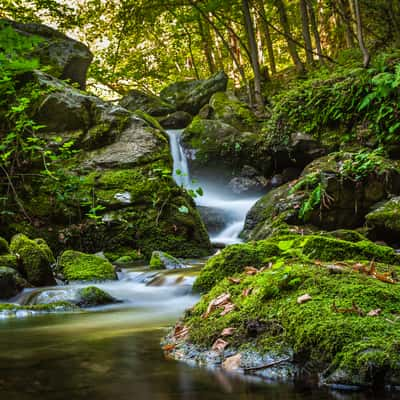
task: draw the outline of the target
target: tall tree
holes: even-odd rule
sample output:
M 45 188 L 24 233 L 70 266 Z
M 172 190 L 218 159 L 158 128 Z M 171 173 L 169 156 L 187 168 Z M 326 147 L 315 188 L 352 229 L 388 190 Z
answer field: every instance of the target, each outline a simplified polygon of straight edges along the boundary
M 365 45 L 364 38 L 362 21 L 359 3 L 359 0 L 354 0 L 354 10 L 356 19 L 357 29 L 357 35 L 359 46 L 362 52 L 363 56 L 363 65 L 366 69 L 369 65 L 370 61 L 370 55 L 368 50 Z
M 312 65 L 314 60 L 313 56 L 313 52 L 310 32 L 309 27 L 309 20 L 306 0 L 299 0 L 299 7 L 302 24 L 302 33 L 305 45 L 306 55 L 307 64 Z

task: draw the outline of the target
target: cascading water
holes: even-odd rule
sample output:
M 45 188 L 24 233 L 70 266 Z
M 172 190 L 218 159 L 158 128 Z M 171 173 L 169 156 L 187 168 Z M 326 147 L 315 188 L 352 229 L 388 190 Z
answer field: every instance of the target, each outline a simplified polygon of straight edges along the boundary
M 211 180 L 197 179 L 195 185 L 191 180 L 187 157 L 180 141 L 181 139 L 182 130 L 166 130 L 170 140 L 170 145 L 173 162 L 173 176 L 177 184 L 189 189 L 194 189 L 200 186 L 203 190 L 203 196 L 196 197 L 195 201 L 198 206 L 206 207 L 212 209 L 224 219 L 224 227 L 218 231 L 211 234 L 211 241 L 215 243 L 230 244 L 241 242 L 239 235 L 243 228 L 246 215 L 252 206 L 258 199 L 257 197 L 247 197 L 243 196 L 239 198 L 221 189 L 220 186 Z

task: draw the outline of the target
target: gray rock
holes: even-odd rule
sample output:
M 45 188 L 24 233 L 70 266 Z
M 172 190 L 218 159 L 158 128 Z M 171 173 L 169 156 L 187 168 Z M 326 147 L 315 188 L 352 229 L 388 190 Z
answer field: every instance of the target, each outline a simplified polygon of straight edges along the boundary
M 150 268 L 153 269 L 169 269 L 167 270 L 186 268 L 186 266 L 179 261 L 179 260 L 167 253 L 160 251 L 153 251 L 150 262 Z
M 198 206 L 197 208 L 207 229 L 208 232 L 212 234 L 223 230 L 227 226 L 227 222 L 230 216 L 223 210 L 210 207 L 202 206 Z
M 173 105 L 178 110 L 188 112 L 193 115 L 196 115 L 204 105 L 208 103 L 212 95 L 217 92 L 225 91 L 227 86 L 228 78 L 224 71 L 222 71 L 215 74 L 206 80 L 197 80 L 177 82 L 167 87 L 160 92 L 160 96 L 164 101 Z
M 161 99 L 160 97 L 134 89 L 129 91 L 129 93 L 121 99 L 120 104 L 123 107 L 131 111 L 141 110 L 152 116 L 158 117 L 159 116 L 164 116 L 174 112 L 175 110 L 174 106 Z
M 42 65 L 50 67 L 49 73 L 63 80 L 69 80 L 73 83 L 77 83 L 81 89 L 85 89 L 87 70 L 92 60 L 93 56 L 87 46 L 66 36 L 60 32 L 45 25 L 34 23 L 20 23 L 8 20 L 0 20 L 0 22 L 5 22 L 11 26 L 15 31 L 25 36 L 38 36 L 42 41 L 32 55 L 39 56 Z
M 188 113 L 184 111 L 177 111 L 173 113 L 159 119 L 159 121 L 163 128 L 168 129 L 182 129 L 186 127 L 190 124 L 192 120 L 192 116 Z

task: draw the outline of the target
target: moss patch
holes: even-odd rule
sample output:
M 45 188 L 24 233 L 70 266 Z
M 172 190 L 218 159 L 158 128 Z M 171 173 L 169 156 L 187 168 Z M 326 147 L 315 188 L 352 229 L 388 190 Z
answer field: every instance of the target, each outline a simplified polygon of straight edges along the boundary
M 80 289 L 78 292 L 79 300 L 78 305 L 81 307 L 90 307 L 103 305 L 110 304 L 117 302 L 117 300 L 106 292 L 94 286 L 91 286 Z
M 77 280 L 81 281 L 112 280 L 116 279 L 116 275 L 112 264 L 108 261 L 100 257 L 71 250 L 67 250 L 60 257 L 57 268 L 64 276 L 69 281 Z

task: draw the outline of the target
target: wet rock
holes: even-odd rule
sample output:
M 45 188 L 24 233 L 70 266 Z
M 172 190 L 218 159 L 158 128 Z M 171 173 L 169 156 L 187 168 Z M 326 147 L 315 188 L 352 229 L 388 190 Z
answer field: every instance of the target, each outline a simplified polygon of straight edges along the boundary
M 192 115 L 184 111 L 177 111 L 173 113 L 159 119 L 159 122 L 163 128 L 168 129 L 182 129 L 186 127 L 191 123 L 192 119 Z
M 168 269 L 168 270 L 185 268 L 187 267 L 183 264 L 177 259 L 169 254 L 165 252 L 159 251 L 154 251 L 152 254 L 150 262 L 150 268 L 153 269 Z
M 252 193 L 257 193 L 261 192 L 266 189 L 268 184 L 268 180 L 262 176 L 252 178 L 240 176 L 231 179 L 228 185 L 235 194 Z
M 51 266 L 55 261 L 52 252 L 46 243 L 41 239 L 32 240 L 22 234 L 18 234 L 11 239 L 10 248 L 11 252 L 15 254 L 21 261 L 20 266 L 22 274 L 28 281 L 31 284 L 35 286 L 46 286 L 55 284 L 55 282 L 52 271 Z
M 167 87 L 160 92 L 161 99 L 168 103 L 173 105 L 178 111 L 185 111 L 193 115 L 196 115 L 204 105 L 208 103 L 212 95 L 217 92 L 225 91 L 227 86 L 228 78 L 224 72 L 219 72 L 205 80 L 197 80 L 177 82 Z
M 7 267 L 0 266 L 0 299 L 8 299 L 15 296 L 26 287 L 30 287 L 29 283 L 14 269 Z
M 160 97 L 147 93 L 145 93 L 139 90 L 134 89 L 129 91 L 129 93 L 121 99 L 120 104 L 123 107 L 131 111 L 141 110 L 150 115 L 155 117 L 164 116 L 172 113 L 176 110 L 172 105 L 167 102 L 163 101 Z
M 78 290 L 77 295 L 78 299 L 76 302 L 77 305 L 81 307 L 91 307 L 104 305 L 111 304 L 119 302 L 118 300 L 106 292 L 94 286 L 90 286 Z
M 9 254 L 9 248 L 8 243 L 4 238 L 0 237 L 0 256 L 2 255 Z
M 210 207 L 202 206 L 197 206 L 198 210 L 206 227 L 208 232 L 215 233 L 221 231 L 226 227 L 229 220 L 229 214 L 224 210 Z
M 92 60 L 93 56 L 89 50 L 85 45 L 66 36 L 60 32 L 45 25 L 34 23 L 20 23 L 8 20 L 0 20 L 11 27 L 17 32 L 25 36 L 34 36 L 40 39 L 38 47 L 33 50 L 32 55 L 39 56 L 42 65 L 49 67 L 49 73 L 63 80 L 68 80 L 79 85 L 80 89 L 84 89 L 86 84 L 86 76 L 87 70 Z

